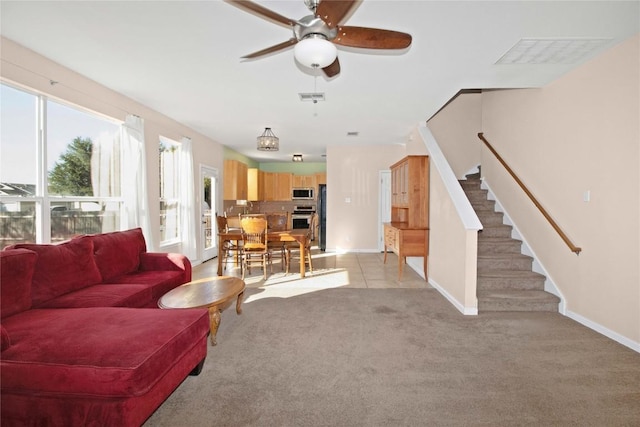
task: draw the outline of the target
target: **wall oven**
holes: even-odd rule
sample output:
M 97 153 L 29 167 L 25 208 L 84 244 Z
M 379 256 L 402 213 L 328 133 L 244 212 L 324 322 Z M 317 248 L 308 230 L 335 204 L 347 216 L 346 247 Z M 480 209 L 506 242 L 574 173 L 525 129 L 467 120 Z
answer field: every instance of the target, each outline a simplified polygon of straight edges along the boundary
M 292 191 L 292 200 L 313 200 L 314 198 L 314 189 L 312 188 L 293 188 Z
M 309 228 L 312 215 L 315 214 L 316 210 L 315 206 L 311 205 L 304 206 L 295 206 L 291 217 L 292 219 L 292 229 L 307 229 Z M 312 230 L 312 238 L 315 231 L 316 230 Z

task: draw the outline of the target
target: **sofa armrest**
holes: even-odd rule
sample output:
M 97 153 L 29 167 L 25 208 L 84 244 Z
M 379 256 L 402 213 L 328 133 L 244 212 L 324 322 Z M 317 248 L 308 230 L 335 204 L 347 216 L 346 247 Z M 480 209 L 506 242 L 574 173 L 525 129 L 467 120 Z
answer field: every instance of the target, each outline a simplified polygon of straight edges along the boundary
M 173 253 L 144 252 L 140 254 L 140 271 L 164 271 L 168 270 L 179 271 L 183 271 L 185 276 L 185 283 L 192 281 L 192 266 L 188 258 L 181 254 Z

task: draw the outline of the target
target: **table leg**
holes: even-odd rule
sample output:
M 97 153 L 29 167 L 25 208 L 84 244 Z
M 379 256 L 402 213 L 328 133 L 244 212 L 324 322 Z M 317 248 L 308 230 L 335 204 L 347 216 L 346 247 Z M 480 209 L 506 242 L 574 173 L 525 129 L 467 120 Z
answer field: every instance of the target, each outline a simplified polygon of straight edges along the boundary
M 236 303 L 236 310 L 237 314 L 242 314 L 242 310 L 241 305 L 243 300 L 244 294 L 244 292 L 242 292 L 238 295 Z
M 214 346 L 217 344 L 216 337 L 220 322 L 221 318 L 220 312 L 217 306 L 209 306 L 210 327 L 210 331 L 211 345 Z
M 219 242 L 218 243 L 218 262 L 217 275 L 220 276 L 222 275 L 223 262 L 223 258 L 224 254 L 223 247 L 224 240 L 221 235 L 218 238 Z
M 300 247 L 300 274 L 301 278 L 305 278 L 305 266 L 306 258 L 305 249 L 305 245 L 304 241 L 299 243 Z

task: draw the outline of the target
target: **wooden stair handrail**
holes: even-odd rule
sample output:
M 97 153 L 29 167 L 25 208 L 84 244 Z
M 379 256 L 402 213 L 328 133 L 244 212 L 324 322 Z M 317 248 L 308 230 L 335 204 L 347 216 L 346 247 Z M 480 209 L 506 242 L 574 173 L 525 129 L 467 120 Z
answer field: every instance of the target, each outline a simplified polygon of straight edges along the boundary
M 539 210 L 570 249 L 570 250 L 578 255 L 582 250 L 581 248 L 574 245 L 568 237 L 551 217 L 541 204 L 537 200 L 524 184 L 491 145 L 484 136 L 482 132 L 477 134 L 479 138 L 487 147 L 504 167 Z

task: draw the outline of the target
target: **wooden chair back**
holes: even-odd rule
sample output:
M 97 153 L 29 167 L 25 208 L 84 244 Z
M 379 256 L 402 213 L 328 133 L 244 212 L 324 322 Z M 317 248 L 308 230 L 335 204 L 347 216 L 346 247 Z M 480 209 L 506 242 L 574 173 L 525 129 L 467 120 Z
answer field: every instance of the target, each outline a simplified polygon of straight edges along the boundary
M 289 212 L 283 212 L 281 213 L 270 213 L 266 215 L 268 225 L 268 229 L 274 231 L 285 231 L 289 229 Z
M 264 217 L 254 216 L 246 216 L 241 219 L 241 226 L 243 234 L 244 250 L 254 252 L 267 251 L 267 221 Z
M 319 214 L 315 213 L 314 214 L 313 213 L 309 222 L 309 229 L 307 234 L 306 247 L 308 249 L 310 249 L 312 239 L 315 234 L 315 229 L 317 226 L 318 219 L 318 215 Z
M 227 230 L 227 218 L 223 216 L 218 215 L 216 216 L 217 226 L 218 232 L 226 232 Z

